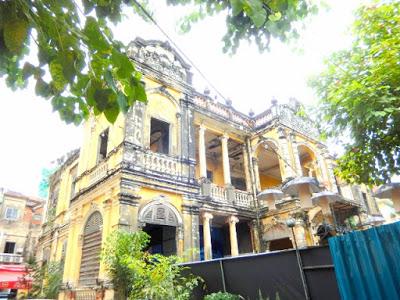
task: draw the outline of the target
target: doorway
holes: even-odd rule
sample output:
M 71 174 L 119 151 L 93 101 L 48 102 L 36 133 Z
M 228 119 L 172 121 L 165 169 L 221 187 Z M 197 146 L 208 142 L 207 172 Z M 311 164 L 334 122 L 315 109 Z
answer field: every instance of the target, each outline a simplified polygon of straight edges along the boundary
M 176 236 L 176 226 L 161 225 L 151 224 L 147 224 L 142 230 L 147 233 L 150 237 L 150 241 L 147 249 L 150 253 L 155 254 L 162 254 L 167 256 L 172 255 L 177 255 Z

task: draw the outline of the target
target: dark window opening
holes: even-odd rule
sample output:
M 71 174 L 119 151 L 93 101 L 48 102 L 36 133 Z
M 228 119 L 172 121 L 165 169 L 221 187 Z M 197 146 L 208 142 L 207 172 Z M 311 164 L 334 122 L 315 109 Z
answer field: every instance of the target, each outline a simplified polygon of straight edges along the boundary
M 15 250 L 15 247 L 16 243 L 14 242 L 6 242 L 5 244 L 4 253 L 8 253 L 13 254 Z
M 108 140 L 109 130 L 107 129 L 101 133 L 99 137 L 99 150 L 98 161 L 100 161 L 106 158 L 107 154 Z
M 232 177 L 231 180 L 232 185 L 237 189 L 239 190 L 246 191 L 246 184 L 245 179 L 242 178 Z
M 170 127 L 169 123 L 153 118 L 151 119 L 150 142 L 150 149 L 154 152 L 166 154 L 169 154 L 169 150 L 170 142 L 169 133 Z
M 279 239 L 270 241 L 269 248 L 270 251 L 274 251 L 281 250 L 289 249 L 293 248 L 293 245 L 290 239 L 291 238 L 281 238 L 283 239 Z
M 213 182 L 213 172 L 209 170 L 207 170 L 207 179 L 211 182 Z
M 162 254 L 167 256 L 172 255 L 176 255 L 177 248 L 176 247 L 176 227 L 172 226 L 160 225 L 146 224 L 143 230 L 150 236 L 150 242 L 147 251 L 153 254 Z

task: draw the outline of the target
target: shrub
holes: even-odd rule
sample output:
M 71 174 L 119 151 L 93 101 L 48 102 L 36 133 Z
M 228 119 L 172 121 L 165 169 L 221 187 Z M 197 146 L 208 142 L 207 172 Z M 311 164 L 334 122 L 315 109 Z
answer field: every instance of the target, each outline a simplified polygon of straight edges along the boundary
M 185 268 L 178 265 L 180 259 L 175 256 L 165 256 L 157 254 L 151 254 L 145 251 L 149 241 L 149 236 L 144 232 L 129 232 L 121 230 L 116 230 L 108 238 L 102 251 L 101 256 L 111 280 L 117 293 L 122 299 L 137 300 L 141 299 L 164 300 L 189 300 L 192 291 L 197 285 L 200 279 L 191 275 L 183 276 L 182 273 Z

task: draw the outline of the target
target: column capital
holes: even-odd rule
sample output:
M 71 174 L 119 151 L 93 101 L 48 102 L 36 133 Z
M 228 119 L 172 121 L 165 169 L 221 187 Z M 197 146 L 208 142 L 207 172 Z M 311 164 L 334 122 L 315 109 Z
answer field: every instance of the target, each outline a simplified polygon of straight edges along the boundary
M 228 134 L 228 133 L 225 132 L 218 138 L 222 141 L 226 141 L 230 138 Z
M 208 221 L 212 220 L 213 219 L 213 215 L 212 214 L 208 212 L 204 212 L 202 215 L 203 220 Z
M 231 216 L 229 216 L 226 221 L 227 223 L 231 224 L 235 224 L 239 222 L 239 218 L 233 215 Z
M 205 125 L 202 123 L 199 125 L 199 131 L 204 132 L 206 129 Z

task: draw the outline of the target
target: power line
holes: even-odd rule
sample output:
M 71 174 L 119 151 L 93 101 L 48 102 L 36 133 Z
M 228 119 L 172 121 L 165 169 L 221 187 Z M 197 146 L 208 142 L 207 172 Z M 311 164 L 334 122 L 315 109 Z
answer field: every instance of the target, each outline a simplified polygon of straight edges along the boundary
M 227 99 L 222 94 L 207 78 L 195 64 L 173 40 L 161 27 L 147 11 L 137 0 L 133 0 L 136 5 L 141 9 L 145 16 L 151 20 L 154 24 L 169 41 L 180 53 L 193 67 L 199 74 L 210 86 L 217 94 L 225 100 Z

